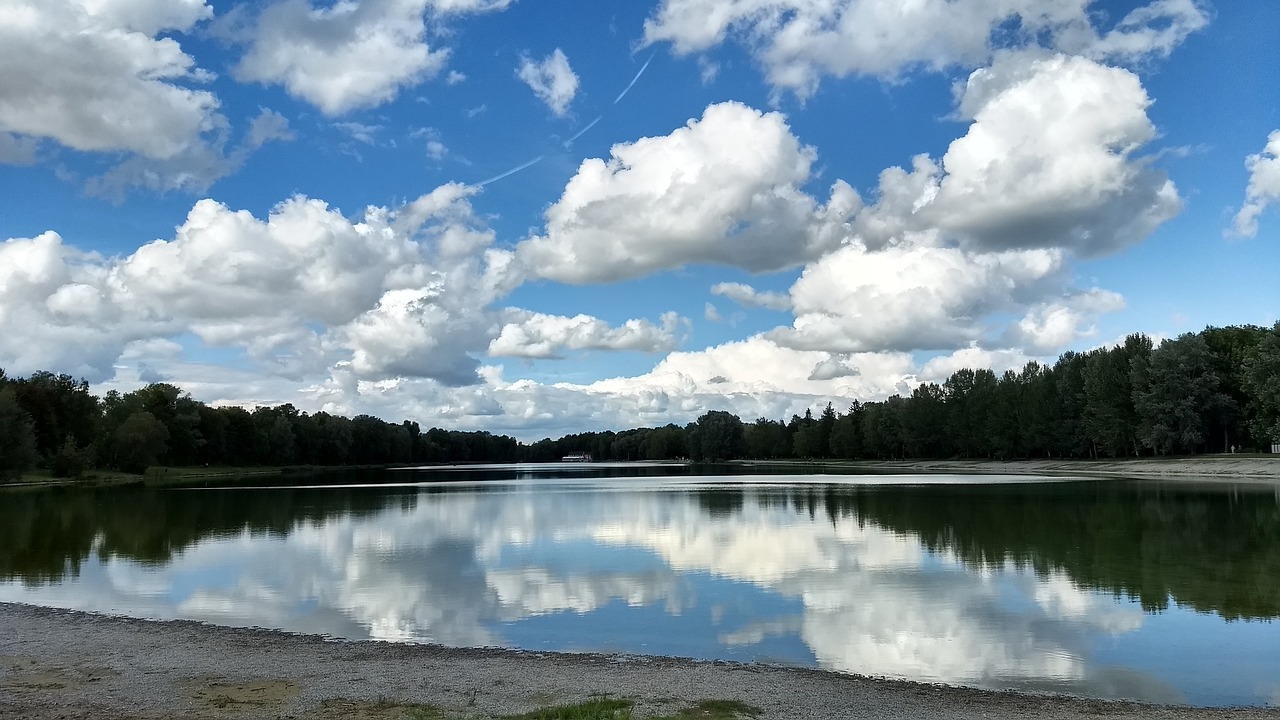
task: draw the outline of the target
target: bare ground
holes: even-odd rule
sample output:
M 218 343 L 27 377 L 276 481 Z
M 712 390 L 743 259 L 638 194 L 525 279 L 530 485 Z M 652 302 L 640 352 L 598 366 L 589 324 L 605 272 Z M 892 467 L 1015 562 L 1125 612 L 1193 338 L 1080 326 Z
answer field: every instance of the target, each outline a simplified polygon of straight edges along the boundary
M 635 717 L 666 716 L 703 699 L 731 700 L 761 709 L 761 718 L 991 718 L 1219 718 L 1280 720 L 1280 709 L 1197 709 L 982 691 L 867 678 L 813 670 L 673 659 L 543 653 L 343 641 L 255 629 L 224 628 L 186 621 L 156 622 L 0 603 L 0 718 L 113 720 L 295 718 L 495 718 L 604 694 L 635 700 Z
M 1229 454 L 1186 457 L 1112 459 L 1095 460 L 1043 459 L 1002 461 L 992 460 L 909 460 L 855 463 L 854 467 L 885 472 L 983 474 L 1079 475 L 1128 478 L 1280 482 L 1280 455 L 1234 455 Z

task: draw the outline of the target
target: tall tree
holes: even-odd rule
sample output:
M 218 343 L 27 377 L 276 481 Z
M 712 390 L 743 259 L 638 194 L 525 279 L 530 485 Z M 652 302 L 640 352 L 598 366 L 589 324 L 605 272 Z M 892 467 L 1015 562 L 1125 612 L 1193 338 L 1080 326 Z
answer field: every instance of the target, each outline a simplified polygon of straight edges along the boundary
M 37 450 L 44 459 L 50 459 L 65 442 L 68 436 L 72 437 L 78 447 L 86 447 L 94 440 L 95 427 L 99 418 L 99 401 L 90 393 L 87 381 L 69 376 L 40 371 L 26 378 L 13 380 L 10 384 L 18 401 L 30 416 L 36 437 Z
M 791 452 L 789 435 L 786 427 L 782 422 L 765 418 L 760 418 L 744 428 L 748 457 L 760 459 L 776 459 L 790 456 Z
M 1150 338 L 1140 333 L 1128 336 L 1124 343 L 1109 349 L 1100 349 L 1087 354 L 1083 371 L 1084 387 L 1084 406 L 1082 414 L 1082 425 L 1089 438 L 1100 452 L 1115 457 L 1138 452 L 1138 415 L 1134 402 L 1134 363 L 1145 364 L 1149 359 L 1153 344 Z
M 864 453 L 864 444 L 862 436 L 861 421 L 863 410 L 863 404 L 854 399 L 848 413 L 839 415 L 833 428 L 830 443 L 832 456 L 837 458 L 848 459 L 862 458 Z
M 1242 387 L 1255 412 L 1250 422 L 1250 429 L 1257 442 L 1264 448 L 1274 443 L 1280 443 L 1280 321 L 1261 338 L 1243 364 Z
M 1269 334 L 1270 329 L 1258 326 L 1247 325 L 1219 328 L 1209 327 L 1200 333 L 1208 345 L 1213 355 L 1215 369 L 1221 381 L 1221 391 L 1233 400 L 1232 412 L 1224 413 L 1212 421 L 1208 433 L 1214 448 L 1226 451 L 1233 445 L 1239 447 L 1260 445 L 1251 432 L 1257 408 L 1253 407 L 1245 379 L 1246 367 L 1251 357 L 1255 355 L 1258 344 Z
M 691 427 L 689 446 L 694 460 L 708 462 L 741 458 L 746 450 L 745 434 L 742 422 L 736 415 L 723 411 L 709 411 L 701 416 Z
M 1231 399 L 1220 391 L 1220 383 L 1209 347 L 1201 335 L 1185 334 L 1174 340 L 1165 341 L 1150 354 L 1148 388 L 1135 391 L 1135 405 L 1141 418 L 1141 437 L 1144 444 L 1161 454 L 1176 452 L 1195 452 L 1205 444 L 1208 420 L 1232 405 Z
M 0 479 L 10 479 L 18 477 L 35 466 L 38 457 L 34 427 L 28 414 L 19 403 L 12 388 L 0 384 Z
M 1018 374 L 1011 370 L 1006 370 L 1001 377 L 994 389 L 991 410 L 986 427 L 993 454 L 1000 459 L 1007 459 L 1026 456 L 1022 438 L 1022 424 L 1021 417 L 1023 384 Z
M 950 446 L 946 438 L 947 424 L 947 408 L 944 388 L 933 383 L 923 383 L 914 389 L 910 398 L 905 406 L 902 419 L 905 451 L 914 457 L 935 458 L 949 455 Z
M 1058 454 L 1066 456 L 1096 456 L 1093 443 L 1089 439 L 1083 423 L 1085 402 L 1084 375 L 1086 357 L 1073 351 L 1062 354 L 1054 367 L 1057 426 L 1054 439 L 1054 448 Z
M 142 473 L 166 453 L 169 434 L 165 426 L 149 412 L 142 409 L 129 415 L 113 433 L 111 449 L 115 464 L 121 471 Z

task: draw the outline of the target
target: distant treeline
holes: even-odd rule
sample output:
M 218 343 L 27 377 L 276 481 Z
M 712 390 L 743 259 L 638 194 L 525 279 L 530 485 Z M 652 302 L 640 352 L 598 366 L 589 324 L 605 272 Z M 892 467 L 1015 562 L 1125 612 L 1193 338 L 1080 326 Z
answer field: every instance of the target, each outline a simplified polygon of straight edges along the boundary
M 152 465 L 271 466 L 310 465 L 325 466 L 447 462 L 554 461 L 571 454 L 588 453 L 596 460 L 835 458 L 839 459 L 1097 457 L 1265 450 L 1280 439 L 1280 325 L 1269 329 L 1255 326 L 1212 328 L 1154 345 L 1149 337 L 1136 333 L 1115 347 L 1062 355 L 1052 367 L 1033 362 L 999 376 L 988 369 L 961 369 L 940 385 L 924 382 L 909 395 L 875 402 L 852 401 L 847 411 L 829 405 L 815 418 L 811 412 L 784 421 L 763 418 L 747 423 L 727 412 L 712 410 L 688 425 L 577 434 L 525 444 L 507 436 L 433 428 L 422 432 L 417 422 L 390 423 L 368 415 L 347 418 L 323 412 L 308 414 L 288 405 L 254 409 L 206 406 L 169 384 L 153 384 L 126 394 L 91 395 L 86 381 L 40 371 L 26 378 L 7 378 L 0 369 L 0 476 L 15 476 L 37 466 L 61 476 L 76 476 L 94 467 L 139 472 Z

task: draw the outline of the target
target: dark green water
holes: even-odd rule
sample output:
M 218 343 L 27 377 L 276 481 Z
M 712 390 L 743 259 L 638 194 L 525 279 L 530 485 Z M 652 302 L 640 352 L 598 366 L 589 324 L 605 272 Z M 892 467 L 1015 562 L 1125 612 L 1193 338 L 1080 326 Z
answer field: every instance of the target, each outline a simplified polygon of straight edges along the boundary
M 164 619 L 181 618 L 362 638 L 547 649 L 662 654 L 789 664 L 956 684 L 1207 705 L 1280 704 L 1280 492 L 1275 486 L 1113 481 L 1055 481 L 963 476 L 869 476 L 688 474 L 684 468 L 571 466 L 330 476 L 311 485 L 264 488 L 49 490 L 0 493 L 0 599 Z

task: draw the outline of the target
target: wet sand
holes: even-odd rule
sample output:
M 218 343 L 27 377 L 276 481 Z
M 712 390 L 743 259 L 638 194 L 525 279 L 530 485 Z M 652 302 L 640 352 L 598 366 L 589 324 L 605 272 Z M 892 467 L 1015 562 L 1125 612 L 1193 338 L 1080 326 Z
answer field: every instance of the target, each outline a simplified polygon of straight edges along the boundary
M 600 693 L 635 700 L 635 718 L 673 714 L 699 700 L 733 700 L 761 710 L 760 718 L 958 718 L 1223 718 L 1280 720 L 1280 709 L 1198 709 L 977 690 L 873 679 L 815 670 L 645 657 L 544 653 L 344 641 L 255 629 L 226 628 L 186 621 L 156 622 L 0 603 L 0 718 L 125 720 L 171 718 L 494 718 L 582 700 Z M 431 713 L 416 708 L 416 704 L 433 706 Z

